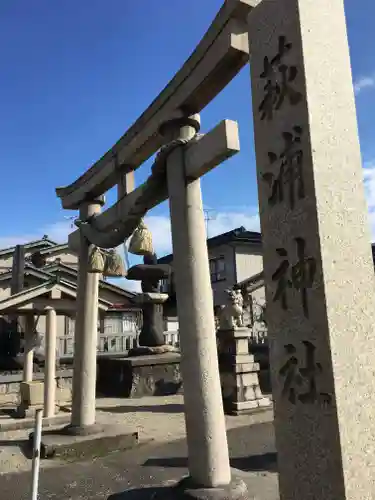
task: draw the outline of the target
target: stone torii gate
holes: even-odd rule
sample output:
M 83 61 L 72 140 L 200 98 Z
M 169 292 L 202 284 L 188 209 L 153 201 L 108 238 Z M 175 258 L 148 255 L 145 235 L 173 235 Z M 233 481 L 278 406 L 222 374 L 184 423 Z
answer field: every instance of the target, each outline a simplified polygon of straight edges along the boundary
M 70 246 L 80 252 L 78 325 L 74 374 L 73 428 L 89 428 L 95 424 L 95 366 L 93 344 L 97 310 L 97 276 L 87 275 L 87 263 L 90 244 L 112 248 L 129 236 L 147 211 L 168 197 L 170 203 L 177 300 L 180 328 L 190 479 L 194 498 L 245 496 L 243 484 L 231 478 L 219 379 L 205 232 L 199 177 L 239 149 L 236 124 L 226 121 L 204 136 L 198 136 L 199 112 L 226 86 L 250 58 L 258 187 L 263 246 L 270 354 L 281 499 L 366 500 L 375 496 L 375 413 L 372 401 L 375 337 L 373 329 L 375 304 L 373 268 L 367 220 L 343 0 L 227 0 L 193 54 L 164 90 L 114 147 L 72 185 L 56 190 L 65 209 L 80 209 L 80 228 L 69 237 Z M 132 172 L 162 146 L 149 181 L 135 190 Z M 118 183 L 119 201 L 99 216 L 103 193 Z
M 213 310 L 213 300 L 207 254 L 205 223 L 201 196 L 200 177 L 223 161 L 239 151 L 238 124 L 227 119 L 206 135 L 196 135 L 200 128 L 199 114 L 188 116 L 179 111 L 162 125 L 160 132 L 168 142 L 158 155 L 152 169 L 152 174 L 145 183 L 122 200 L 122 218 L 113 222 L 117 227 L 106 232 L 97 229 L 100 219 L 106 215 L 95 215 L 86 221 L 79 221 L 80 245 L 75 247 L 75 233 L 70 236 L 70 244 L 80 252 L 80 264 L 88 257 L 86 241 L 106 249 L 117 246 L 130 236 L 142 217 L 148 210 L 168 197 L 170 206 L 174 260 L 174 268 L 180 327 L 181 367 L 184 383 L 184 399 L 191 474 L 197 483 L 207 486 L 218 486 L 229 483 L 231 479 L 219 374 Z M 92 350 L 89 358 L 91 340 L 87 334 L 87 343 L 82 342 L 81 351 L 86 353 L 84 378 L 79 379 L 81 386 L 75 394 L 85 393 L 85 405 L 73 395 L 72 428 L 83 427 L 87 433 L 95 423 L 95 392 L 92 382 L 95 378 L 96 356 Z M 86 278 L 84 311 L 94 317 L 96 306 L 96 282 L 88 272 Z M 202 453 L 202 443 L 207 452 Z M 83 313 L 78 309 L 77 318 Z M 93 327 L 89 324 L 88 332 Z M 80 281 L 84 278 L 80 273 Z
M 189 453 L 189 470 L 194 484 L 210 488 L 234 486 L 243 492 L 243 482 L 231 480 L 231 476 L 218 366 L 212 294 L 207 254 L 205 224 L 201 198 L 200 177 L 223 161 L 239 151 L 238 127 L 235 122 L 226 119 L 206 135 L 196 135 L 200 127 L 199 113 L 248 61 L 248 49 L 246 16 L 252 8 L 253 0 L 235 0 L 226 2 L 195 51 L 171 82 L 117 144 L 93 167 L 73 184 L 56 190 L 65 209 L 79 209 L 79 229 L 69 236 L 69 246 L 79 253 L 79 271 L 75 346 L 71 432 L 78 433 L 95 432 L 95 391 L 96 369 L 95 331 L 97 314 L 97 275 L 86 272 L 91 244 L 106 248 L 116 247 L 129 237 L 147 211 L 168 198 L 171 212 L 173 251 L 175 256 L 175 276 L 180 328 L 181 366 L 184 383 L 185 415 Z M 145 184 L 135 189 L 133 171 L 161 147 L 150 176 Z M 103 213 L 104 192 L 118 184 L 118 202 Z

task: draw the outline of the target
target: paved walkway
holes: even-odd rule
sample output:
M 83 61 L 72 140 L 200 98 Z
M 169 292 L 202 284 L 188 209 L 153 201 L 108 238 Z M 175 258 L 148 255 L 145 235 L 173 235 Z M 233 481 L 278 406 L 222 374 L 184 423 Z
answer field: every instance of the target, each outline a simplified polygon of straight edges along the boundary
M 124 425 L 124 429 L 130 432 L 138 430 L 140 434 L 140 439 L 148 443 L 126 452 L 115 452 L 106 457 L 101 457 L 87 462 L 73 463 L 54 460 L 44 460 L 41 464 L 40 500 L 106 500 L 109 494 L 133 488 L 142 488 L 142 496 L 145 492 L 144 487 L 158 486 L 176 481 L 187 473 L 187 458 L 182 396 L 171 396 L 136 399 L 97 399 L 97 420 L 102 423 Z M 277 478 L 272 419 L 273 415 L 272 410 L 255 414 L 226 418 L 232 465 L 246 482 L 254 498 L 261 500 L 277 500 Z M 30 431 L 18 430 L 0 434 L 0 498 L 6 500 L 30 500 L 31 462 L 23 454 L 20 447 Z
M 154 488 L 173 484 L 187 474 L 187 453 L 185 439 L 179 439 L 172 442 L 148 444 L 126 452 L 115 452 L 106 457 L 96 459 L 89 462 L 69 464 L 58 468 L 44 468 L 41 473 L 40 482 L 40 500 L 107 500 L 108 495 L 131 489 L 125 496 L 126 500 L 151 500 Z M 272 422 L 232 428 L 228 432 L 228 436 L 231 459 L 231 464 L 235 471 L 247 484 L 251 498 L 261 500 L 278 500 L 276 460 Z M 16 474 L 6 474 L 0 477 L 0 498 L 6 500 L 29 500 L 30 480 L 31 472 L 23 472 Z
M 185 427 L 183 409 L 183 395 L 164 397 L 150 397 L 138 399 L 121 399 L 101 398 L 97 399 L 97 421 L 101 423 L 110 424 L 124 425 L 124 432 L 139 431 L 140 440 L 153 440 L 158 443 L 163 443 L 185 437 Z M 31 463 L 22 452 L 21 447 L 24 441 L 28 437 L 30 430 L 19 430 L 0 433 L 0 475 L 6 473 L 17 471 L 30 471 Z M 273 418 L 272 410 L 251 415 L 226 417 L 228 429 L 245 426 L 258 422 L 270 422 Z M 54 467 L 58 464 L 66 463 L 55 460 L 47 460 L 42 462 L 42 467 Z

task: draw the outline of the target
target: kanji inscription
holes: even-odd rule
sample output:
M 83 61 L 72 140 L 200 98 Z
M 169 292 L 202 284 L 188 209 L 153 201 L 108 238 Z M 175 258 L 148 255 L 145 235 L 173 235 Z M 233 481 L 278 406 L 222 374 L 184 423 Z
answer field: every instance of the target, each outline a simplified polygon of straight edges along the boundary
M 306 256 L 306 241 L 302 238 L 295 238 L 297 259 L 296 263 L 291 265 L 287 250 L 283 248 L 277 248 L 276 252 L 282 260 L 280 264 L 272 276 L 272 281 L 277 282 L 277 287 L 273 298 L 273 302 L 280 301 L 281 306 L 284 310 L 288 310 L 288 301 L 287 292 L 288 288 L 293 288 L 300 292 L 304 315 L 308 318 L 309 314 L 307 295 L 307 290 L 312 287 L 315 278 L 316 270 L 316 260 L 312 257 Z
M 331 405 L 332 397 L 329 393 L 323 392 L 318 392 L 317 375 L 322 374 L 323 370 L 321 363 L 316 361 L 316 348 L 310 341 L 302 341 L 304 348 L 304 365 L 301 367 L 297 355 L 297 348 L 292 344 L 288 344 L 284 346 L 288 359 L 279 371 L 279 374 L 284 380 L 282 392 L 282 396 L 287 397 L 291 404 L 295 404 L 299 401 L 303 404 L 309 404 L 320 403 L 324 405 Z
M 264 64 L 263 71 L 260 75 L 261 78 L 266 80 L 264 87 L 264 97 L 258 109 L 260 113 L 261 120 L 272 120 L 275 111 L 281 108 L 286 98 L 288 99 L 291 105 L 297 105 L 302 99 L 302 94 L 293 88 L 293 83 L 295 82 L 298 72 L 297 67 L 292 65 L 288 66 L 285 62 L 285 55 L 289 53 L 292 48 L 292 44 L 288 43 L 285 36 L 280 36 L 278 43 L 278 52 L 271 60 L 268 56 L 264 57 Z
M 300 200 L 305 198 L 305 189 L 303 175 L 303 151 L 301 147 L 301 137 L 303 133 L 302 127 L 298 126 L 294 126 L 291 132 L 283 132 L 282 135 L 284 143 L 284 147 L 280 154 L 272 152 L 268 152 L 269 164 L 277 171 L 262 173 L 262 180 L 268 185 L 270 192 L 268 199 L 269 204 L 273 206 L 284 201 L 285 197 L 285 187 L 287 191 L 289 206 L 292 211 L 295 207 L 296 199 Z

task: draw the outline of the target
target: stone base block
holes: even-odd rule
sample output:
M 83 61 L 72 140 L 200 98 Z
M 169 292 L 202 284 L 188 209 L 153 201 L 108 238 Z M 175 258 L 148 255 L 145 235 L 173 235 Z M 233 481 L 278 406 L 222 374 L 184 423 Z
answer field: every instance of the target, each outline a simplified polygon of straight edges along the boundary
M 107 500 L 123 500 L 131 498 L 143 500 L 153 499 L 154 500 L 244 500 L 250 500 L 247 487 L 244 481 L 238 477 L 233 477 L 231 483 L 227 486 L 212 488 L 207 488 L 196 485 L 190 477 L 186 477 L 174 485 L 165 487 L 153 488 L 147 488 L 136 490 L 129 490 L 122 493 L 118 493 L 110 496 Z
M 103 358 L 98 360 L 98 374 L 97 391 L 106 396 L 136 398 L 155 395 L 155 396 L 176 394 L 182 392 L 182 380 L 180 372 L 180 354 L 176 353 L 166 353 L 166 354 L 130 357 L 124 358 Z
M 257 411 L 268 409 L 272 407 L 272 402 L 269 398 L 263 397 L 257 400 L 237 402 L 228 400 L 226 402 L 224 399 L 224 409 L 226 414 L 231 415 L 239 415 L 251 413 L 255 413 Z
M 78 426 L 70 424 L 63 428 L 62 431 L 63 433 L 68 435 L 75 436 L 91 436 L 97 434 L 99 434 L 105 431 L 105 425 L 95 424 L 87 426 Z
M 73 435 L 68 433 L 65 428 L 45 432 L 42 434 L 41 449 L 41 458 L 45 459 L 57 457 L 64 458 L 79 458 L 83 457 L 88 458 L 102 456 L 115 450 L 118 451 L 130 449 L 138 444 L 138 432 L 128 433 L 123 433 L 123 427 L 116 426 L 100 427 L 100 429 L 97 433 L 85 435 Z M 29 450 L 32 451 L 34 433 L 30 433 L 28 442 Z

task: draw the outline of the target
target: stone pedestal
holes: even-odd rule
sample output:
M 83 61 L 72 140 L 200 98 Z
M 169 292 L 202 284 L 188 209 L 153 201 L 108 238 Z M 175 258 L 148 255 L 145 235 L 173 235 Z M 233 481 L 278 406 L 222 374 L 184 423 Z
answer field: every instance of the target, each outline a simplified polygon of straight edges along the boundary
M 133 398 L 137 398 L 145 396 L 151 396 L 172 395 L 180 392 L 182 388 L 182 380 L 180 372 L 180 355 L 176 353 L 169 353 L 167 354 L 156 354 L 141 356 L 122 358 L 103 358 L 98 360 L 98 381 L 97 388 L 100 393 L 107 396 Z
M 250 412 L 260 408 L 268 408 L 272 404 L 269 398 L 264 397 L 260 388 L 258 375 L 260 368 L 259 364 L 254 362 L 254 356 L 249 353 L 249 340 L 250 332 L 248 328 L 238 328 L 240 329 L 222 330 L 218 330 L 219 356 L 219 364 L 221 384 L 224 408 L 225 413 L 235 415 Z

